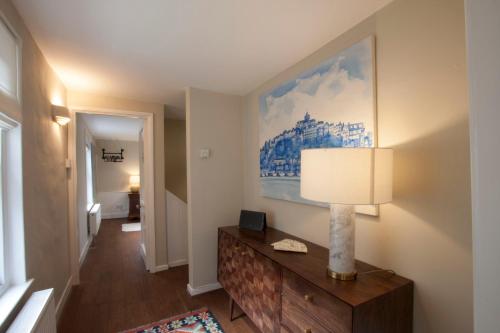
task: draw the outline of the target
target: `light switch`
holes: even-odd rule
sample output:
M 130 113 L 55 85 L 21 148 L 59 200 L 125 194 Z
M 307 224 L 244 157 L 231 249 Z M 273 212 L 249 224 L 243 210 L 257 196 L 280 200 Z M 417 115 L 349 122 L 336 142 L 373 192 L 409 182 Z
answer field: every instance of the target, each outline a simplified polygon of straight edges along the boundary
M 200 158 L 203 159 L 208 159 L 210 156 L 210 149 L 206 148 L 202 148 L 204 149 L 200 149 Z
M 66 159 L 65 162 L 65 167 L 68 169 L 72 168 L 71 167 L 71 161 L 70 159 Z

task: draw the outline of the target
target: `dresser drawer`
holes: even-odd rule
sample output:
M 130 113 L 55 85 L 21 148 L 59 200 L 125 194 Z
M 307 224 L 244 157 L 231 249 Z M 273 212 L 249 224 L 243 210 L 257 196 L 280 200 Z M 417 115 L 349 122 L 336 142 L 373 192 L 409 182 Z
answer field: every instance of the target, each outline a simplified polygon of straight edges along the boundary
M 287 297 L 282 297 L 282 314 L 281 323 L 282 327 L 281 332 L 298 333 L 337 333 L 337 331 L 332 331 L 324 327 L 314 318 L 304 311 L 304 309 L 296 304 L 292 299 Z
M 303 313 L 304 317 L 310 318 L 308 325 L 313 326 L 310 322 L 318 323 L 322 327 L 326 328 L 325 332 L 344 333 L 348 333 L 352 332 L 352 308 L 348 305 L 317 287 L 309 283 L 297 275 L 285 269 L 283 270 L 282 309 L 282 321 L 293 314 L 295 319 L 298 312 Z M 301 328 L 308 329 L 301 324 L 297 332 L 304 332 Z M 319 327 L 315 327 L 317 332 L 322 332 Z M 285 308 L 285 304 L 288 304 L 288 309 Z M 292 321 L 291 318 L 286 320 Z

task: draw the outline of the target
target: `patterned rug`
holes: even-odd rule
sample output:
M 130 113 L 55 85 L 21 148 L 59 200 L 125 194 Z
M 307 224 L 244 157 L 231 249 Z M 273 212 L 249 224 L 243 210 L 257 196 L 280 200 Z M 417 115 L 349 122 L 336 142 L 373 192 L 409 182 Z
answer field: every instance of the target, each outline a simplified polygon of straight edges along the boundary
M 199 310 L 187 313 L 153 323 L 129 330 L 124 331 L 120 333 L 190 333 L 194 332 L 199 333 L 225 333 L 215 317 L 207 308 L 204 308 Z

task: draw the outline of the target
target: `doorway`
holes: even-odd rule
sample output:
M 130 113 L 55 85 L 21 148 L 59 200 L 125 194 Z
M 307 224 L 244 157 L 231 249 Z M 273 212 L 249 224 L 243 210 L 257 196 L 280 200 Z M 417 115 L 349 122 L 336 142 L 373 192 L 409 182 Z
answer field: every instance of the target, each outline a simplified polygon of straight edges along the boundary
M 84 241 L 89 232 L 89 228 L 82 227 L 82 217 L 84 213 L 80 207 L 82 182 L 93 187 L 93 191 L 86 191 L 86 201 L 85 208 L 88 212 L 90 204 L 101 203 L 100 215 L 104 218 L 128 218 L 135 219 L 140 225 L 140 252 L 144 260 L 145 270 L 155 273 L 155 241 L 154 226 L 155 216 L 154 205 L 153 130 L 153 114 L 141 112 L 114 110 L 93 110 L 83 109 L 72 109 L 72 120 L 68 129 L 68 155 L 70 162 L 69 179 L 70 207 L 70 230 L 71 264 L 74 285 L 79 283 L 80 266 L 85 255 Z M 78 134 L 85 125 L 85 119 L 104 119 L 111 120 L 112 127 L 108 127 L 108 131 L 114 132 L 118 129 L 116 125 L 120 120 L 137 125 L 137 132 L 134 140 L 125 148 L 126 142 L 118 140 L 111 141 L 99 140 L 85 139 L 84 149 L 85 163 L 78 162 L 79 151 L 82 147 Z M 126 162 L 131 162 L 129 153 L 133 153 L 135 148 L 136 165 L 125 167 Z M 96 168 L 97 163 L 107 164 L 105 169 L 101 168 L 101 175 Z M 122 166 L 114 169 L 113 164 Z M 89 158 L 94 159 L 94 163 L 89 162 Z M 132 211 L 138 212 L 132 217 Z M 131 197 L 137 198 L 134 202 Z M 110 188 L 119 190 L 108 190 Z M 92 137 L 91 133 L 87 136 Z

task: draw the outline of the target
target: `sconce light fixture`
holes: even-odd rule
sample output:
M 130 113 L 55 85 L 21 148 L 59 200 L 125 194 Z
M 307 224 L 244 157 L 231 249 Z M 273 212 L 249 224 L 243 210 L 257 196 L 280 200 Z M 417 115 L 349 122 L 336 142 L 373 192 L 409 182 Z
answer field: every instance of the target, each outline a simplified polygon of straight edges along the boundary
M 63 106 L 53 105 L 52 106 L 52 114 L 53 120 L 59 124 L 59 125 L 63 126 L 69 123 L 70 121 L 70 116 L 69 109 Z

